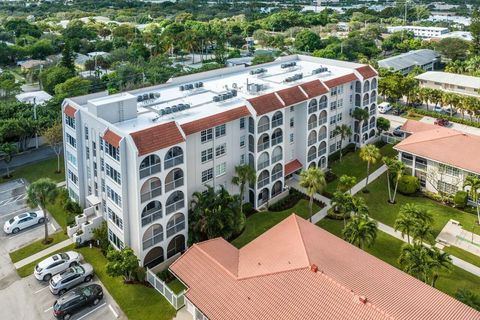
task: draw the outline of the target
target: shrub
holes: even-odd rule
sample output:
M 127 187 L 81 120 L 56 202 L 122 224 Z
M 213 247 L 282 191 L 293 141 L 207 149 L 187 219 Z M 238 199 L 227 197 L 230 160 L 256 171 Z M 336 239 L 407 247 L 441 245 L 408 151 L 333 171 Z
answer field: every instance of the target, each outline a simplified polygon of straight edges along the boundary
M 400 178 L 398 182 L 398 191 L 403 194 L 408 195 L 409 195 L 413 194 L 419 190 L 420 185 L 419 184 L 418 177 L 405 175 Z
M 337 175 L 331 170 L 329 170 L 325 172 L 325 179 L 327 183 L 329 183 L 337 179 Z
M 269 211 L 278 212 L 286 210 L 291 208 L 297 204 L 301 199 L 309 200 L 309 197 L 295 189 L 290 189 L 288 195 L 277 202 L 273 204 L 268 207 Z M 315 199 L 314 198 L 314 202 L 321 208 L 325 206 L 325 204 Z
M 135 276 L 136 280 L 140 282 L 144 282 L 146 277 L 146 272 L 144 268 L 139 266 L 139 268 L 138 266 L 134 272 L 135 272 Z
M 166 283 L 173 281 L 175 278 L 168 269 L 166 269 L 162 271 L 157 273 L 157 275 L 160 279 Z
M 345 156 L 347 153 L 355 151 L 355 144 L 351 143 L 344 147 L 342 151 L 342 155 Z M 328 156 L 329 162 L 330 163 L 332 163 L 334 161 L 339 160 L 340 156 L 340 151 L 337 151 L 332 154 Z
M 243 204 L 243 211 L 246 217 L 248 217 L 252 215 L 252 214 L 256 212 L 257 211 L 253 208 L 253 204 L 252 204 L 248 202 Z
M 457 193 L 455 195 L 453 200 L 455 207 L 459 208 L 463 208 L 467 205 L 468 197 L 468 193 L 465 191 L 457 191 Z

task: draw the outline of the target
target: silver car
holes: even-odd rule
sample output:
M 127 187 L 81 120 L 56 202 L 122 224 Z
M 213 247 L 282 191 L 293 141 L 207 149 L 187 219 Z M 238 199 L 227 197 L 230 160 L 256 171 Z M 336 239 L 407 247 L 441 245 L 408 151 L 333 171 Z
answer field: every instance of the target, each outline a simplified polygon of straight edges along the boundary
M 50 281 L 49 288 L 52 293 L 56 295 L 61 295 L 70 289 L 83 282 L 88 282 L 92 279 L 93 275 L 93 268 L 90 264 L 86 263 L 84 264 L 76 265 L 67 269 L 64 271 L 52 277 Z

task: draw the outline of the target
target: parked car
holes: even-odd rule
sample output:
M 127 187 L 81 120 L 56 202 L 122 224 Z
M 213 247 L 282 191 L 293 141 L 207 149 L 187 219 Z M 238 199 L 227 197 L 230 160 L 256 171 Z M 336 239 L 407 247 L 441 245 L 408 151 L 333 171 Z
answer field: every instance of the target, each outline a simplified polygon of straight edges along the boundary
M 392 105 L 390 103 L 386 102 L 383 102 L 378 105 L 378 112 L 382 114 L 383 114 L 391 110 L 392 109 Z
M 70 319 L 73 314 L 89 306 L 93 305 L 97 305 L 103 298 L 103 290 L 101 286 L 97 284 L 92 284 L 82 287 L 76 288 L 60 297 L 54 302 L 53 309 L 54 318 L 66 320 Z
M 443 108 L 441 106 L 437 105 L 438 106 L 434 106 L 433 109 L 434 112 L 443 113 Z
M 449 107 L 442 109 L 442 113 L 446 115 L 453 115 L 457 114 L 457 113 L 456 109 Z
M 50 291 L 54 294 L 62 295 L 68 290 L 83 282 L 88 282 L 92 279 L 93 275 L 93 268 L 90 264 L 86 263 L 71 267 L 60 273 L 52 277 L 50 281 L 49 287 Z
M 5 222 L 4 227 L 4 232 L 8 234 L 15 234 L 24 229 L 35 225 L 44 223 L 45 219 L 43 212 L 40 209 L 39 211 L 23 213 L 16 216 Z
M 69 251 L 65 253 L 60 253 L 53 255 L 37 264 L 34 268 L 34 274 L 35 278 L 39 280 L 48 281 L 55 275 L 65 270 L 70 267 L 76 266 L 83 259 L 82 255 L 73 251 Z
M 395 128 L 392 133 L 394 134 L 392 135 L 399 137 L 403 137 L 404 134 L 402 130 L 401 129 L 402 126 L 399 126 Z
M 406 112 L 402 109 L 398 108 L 394 108 L 392 112 L 393 115 L 399 116 L 405 113 Z
M 436 125 L 437 125 L 441 126 L 446 127 L 450 125 L 449 121 L 446 119 L 441 118 L 437 118 L 434 123 Z

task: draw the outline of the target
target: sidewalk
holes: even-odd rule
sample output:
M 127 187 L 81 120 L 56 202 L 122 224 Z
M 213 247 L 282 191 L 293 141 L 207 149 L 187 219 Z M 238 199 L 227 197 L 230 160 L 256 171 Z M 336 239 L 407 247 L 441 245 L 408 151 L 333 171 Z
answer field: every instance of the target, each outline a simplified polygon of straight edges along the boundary
M 316 213 L 313 214 L 311 218 L 311 222 L 315 224 L 326 216 L 328 211 L 331 207 L 331 200 L 328 198 L 320 194 L 316 193 L 314 196 L 314 200 L 315 199 L 324 203 L 325 203 L 325 207 Z M 289 179 L 286 183 L 288 186 L 301 192 L 305 194 L 307 194 L 304 188 L 300 186 L 298 181 L 294 179 Z
M 375 171 L 369 175 L 369 183 L 371 183 L 387 171 L 387 169 L 386 165 L 383 165 Z M 351 190 L 352 195 L 354 195 L 363 189 L 366 185 L 366 178 L 357 183 Z
M 50 247 L 24 259 L 14 263 L 15 268 L 18 269 L 35 261 L 50 254 L 67 246 L 73 243 L 71 239 L 67 239 Z

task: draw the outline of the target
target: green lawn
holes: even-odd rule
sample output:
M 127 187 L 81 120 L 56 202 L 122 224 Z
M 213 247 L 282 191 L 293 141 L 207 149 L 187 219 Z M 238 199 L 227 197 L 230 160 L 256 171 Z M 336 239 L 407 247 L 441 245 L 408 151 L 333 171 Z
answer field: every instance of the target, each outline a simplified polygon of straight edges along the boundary
M 476 215 L 443 205 L 437 202 L 421 196 L 405 196 L 401 194 L 397 194 L 396 203 L 392 205 L 387 202 L 388 198 L 388 190 L 387 188 L 386 173 L 369 185 L 369 193 L 360 195 L 365 198 L 369 210 L 370 216 L 375 219 L 388 225 L 393 226 L 401 206 L 407 203 L 414 203 L 430 211 L 434 215 L 433 229 L 435 238 L 450 219 L 458 220 L 469 231 L 476 220 Z
M 175 279 L 167 283 L 168 287 L 176 294 L 178 294 L 182 292 L 187 289 L 183 284 L 181 281 L 176 278 Z
M 451 246 L 447 247 L 444 247 L 444 251 L 452 255 L 456 256 L 456 257 L 472 264 L 478 267 L 480 267 L 480 257 L 462 249 L 455 246 Z
M 47 205 L 47 208 L 48 212 L 62 228 L 64 230 L 66 230 L 67 224 L 68 215 L 66 211 L 64 210 L 63 205 L 66 200 L 63 193 L 60 193 L 52 204 Z
M 153 288 L 137 284 L 124 284 L 122 277 L 111 277 L 107 275 L 105 266 L 107 262 L 106 258 L 102 254 L 99 249 L 95 248 L 91 249 L 87 247 L 75 249 L 82 254 L 87 262 L 91 264 L 94 268 L 95 274 L 99 279 L 129 319 L 134 320 L 171 320 L 176 314 L 175 310 L 164 297 Z
M 329 166 L 333 172 L 339 177 L 342 175 L 346 174 L 350 176 L 354 176 L 357 178 L 357 182 L 359 182 L 366 177 L 367 164 L 359 158 L 359 149 L 355 152 L 351 152 L 343 156 L 341 161 L 337 160 L 329 164 Z M 379 149 L 382 155 L 383 156 L 394 157 L 398 152 L 394 150 L 392 145 L 388 144 Z M 327 184 L 326 191 L 332 193 L 336 191 L 337 186 L 338 182 L 338 178 L 333 181 Z M 375 164 L 371 165 L 370 173 L 379 168 L 383 163 L 380 158 Z
M 13 179 L 23 178 L 30 182 L 30 183 L 45 177 L 50 178 L 56 182 L 60 182 L 65 180 L 64 168 L 63 161 L 63 155 L 60 158 L 60 173 L 56 173 L 57 165 L 57 157 L 32 164 L 16 168 L 11 172 L 13 176 L 10 180 Z M 0 183 L 8 181 L 0 176 Z
M 455 266 L 450 273 L 442 273 L 437 281 L 436 288 L 452 296 L 453 296 L 457 290 L 461 288 L 466 288 L 480 295 L 480 288 L 478 285 L 480 282 L 480 278 Z M 404 242 L 379 230 L 375 244 L 371 247 L 366 249 L 367 252 L 384 261 L 400 269 L 398 262 L 398 258 L 400 254 L 401 247 L 404 243 Z M 327 218 L 320 221 L 318 225 L 333 234 L 340 237 L 343 226 L 343 221 L 327 219 Z
M 309 214 L 308 204 L 307 200 L 302 199 L 292 208 L 279 212 L 258 212 L 247 218 L 245 229 L 241 235 L 232 241 L 232 244 L 238 248 L 242 247 L 290 215 L 294 213 L 304 218 L 308 218 Z M 313 215 L 321 209 L 318 206 L 314 204 Z
M 28 245 L 17 250 L 13 251 L 9 253 L 11 259 L 13 263 L 15 263 L 43 250 L 56 244 L 69 238 L 63 231 L 60 231 L 48 236 L 54 240 L 47 245 L 42 244 L 43 239 L 34 242 Z
M 41 261 L 50 256 L 57 253 L 69 251 L 74 249 L 74 244 L 71 244 L 71 245 L 56 251 L 39 259 L 38 259 L 33 262 L 22 267 L 18 269 L 17 270 L 18 275 L 23 278 L 33 274 L 33 270 L 36 265 L 37 264 Z

